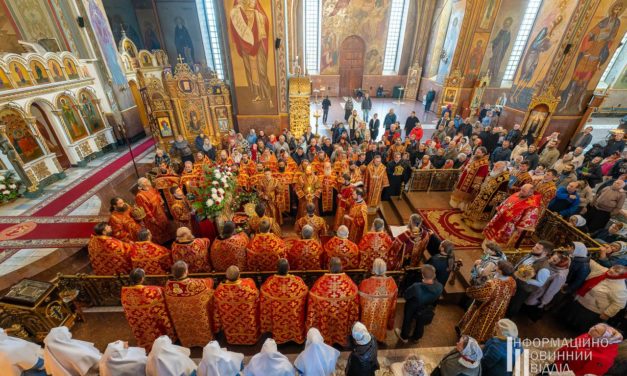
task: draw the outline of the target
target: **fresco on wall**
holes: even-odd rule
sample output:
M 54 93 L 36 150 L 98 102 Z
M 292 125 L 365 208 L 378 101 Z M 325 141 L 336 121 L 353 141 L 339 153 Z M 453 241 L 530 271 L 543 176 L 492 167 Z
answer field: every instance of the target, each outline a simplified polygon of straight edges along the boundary
M 357 35 L 365 41 L 366 46 L 364 75 L 382 75 L 384 53 L 387 34 L 387 27 L 389 19 L 390 0 L 322 0 L 321 35 L 321 50 L 320 73 L 330 75 L 339 74 L 339 53 L 340 45 L 348 36 Z
M 92 134 L 105 128 L 104 122 L 98 110 L 98 108 L 91 93 L 84 91 L 79 95 L 80 107 L 80 111 L 84 121 L 90 130 Z
M 36 139 L 23 118 L 19 113 L 13 110 L 4 110 L 0 115 L 0 119 L 6 126 L 6 134 L 9 139 L 11 144 L 23 162 L 28 163 L 44 155 L 43 149 Z
M 51 82 L 47 72 L 45 66 L 44 68 L 43 64 L 37 61 L 33 60 L 30 64 L 31 72 L 32 72 L 38 84 L 45 83 Z
M 166 49 L 170 62 L 173 66 L 177 63 L 177 59 L 179 55 L 184 58 L 184 62 L 192 66 L 197 63 L 202 65 L 206 64 L 196 6 L 194 2 L 161 1 L 157 3 L 157 9 Z M 231 0 L 225 1 L 225 7 L 231 6 Z
M 458 40 L 464 14 L 466 0 L 458 0 L 453 2 L 452 7 L 452 11 L 447 28 L 446 37 L 442 50 L 446 56 L 440 59 L 436 81 L 442 83 L 444 79 L 449 73 L 450 67 L 454 56 L 455 50 Z
M 152 2 L 149 0 L 140 1 L 135 3 L 135 12 L 140 29 L 141 36 L 143 43 L 144 49 L 151 50 L 161 49 L 163 45 L 161 36 L 160 36 L 154 11 L 152 7 Z
M 561 101 L 556 112 L 566 114 L 577 114 L 583 112 L 599 80 L 624 34 L 626 29 L 627 21 L 625 7 L 627 0 L 606 0 L 601 2 L 589 25 L 589 29 L 585 33 L 576 53 L 572 68 L 562 86 Z
M 61 112 L 61 117 L 65 126 L 65 129 L 72 142 L 82 139 L 88 135 L 87 131 L 78 112 L 75 104 L 71 98 L 66 95 L 61 95 L 57 101 L 57 106 Z
M 11 75 L 13 81 L 20 87 L 28 86 L 32 85 L 31 78 L 30 80 L 29 74 L 25 67 L 21 64 L 17 62 L 11 62 L 9 65 L 9 71 Z
M 479 77 L 481 65 L 484 57 L 489 37 L 489 33 L 476 33 L 473 38 L 471 45 L 472 46 L 469 52 L 469 56 L 464 71 L 464 77 L 465 85 L 472 85 L 477 78 Z
M 116 46 L 118 45 L 124 32 L 128 38 L 132 40 L 139 49 L 143 48 L 142 38 L 140 38 L 138 21 L 135 14 L 132 2 L 127 0 L 102 0 L 115 42 Z
M 11 10 L 15 17 L 17 23 L 21 29 L 23 38 L 28 41 L 41 41 L 40 44 L 50 51 L 56 52 L 60 49 L 67 50 L 65 42 L 56 25 L 52 10 L 47 1 L 35 0 L 6 0 L 7 5 Z
M 227 0 L 225 4 L 229 34 L 235 91 L 237 102 L 244 105 L 238 106 L 239 114 L 247 115 L 256 114 L 277 114 L 276 89 L 274 41 L 272 22 L 271 0 L 265 0 Z
M 522 110 L 526 110 L 537 87 L 541 87 L 542 81 L 549 69 L 554 55 L 558 49 L 569 19 L 577 3 L 576 1 L 563 1 L 559 2 L 544 1 L 539 11 L 538 15 L 515 75 L 508 106 Z
M 8 77 L 4 71 L 5 70 L 0 70 L 0 90 L 5 90 L 12 89 L 13 87 Z
M 20 38 L 19 34 L 17 30 L 11 20 L 11 18 L 6 8 L 0 5 L 0 52 L 11 52 L 20 53 L 25 51 L 18 42 Z
M 53 60 L 48 60 L 48 65 L 54 82 L 66 80 L 64 75 L 60 64 L 57 62 Z

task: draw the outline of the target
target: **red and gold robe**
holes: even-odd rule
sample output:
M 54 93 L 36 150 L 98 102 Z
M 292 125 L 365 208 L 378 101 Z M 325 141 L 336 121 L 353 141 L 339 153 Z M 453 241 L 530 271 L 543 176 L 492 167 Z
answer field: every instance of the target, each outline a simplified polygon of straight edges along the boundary
M 523 185 L 530 183 L 532 183 L 532 179 L 530 174 L 527 172 L 520 172 L 520 171 L 515 174 L 513 182 L 510 186 L 509 188 L 509 192 L 512 193 L 519 191 Z
M 247 253 L 247 265 L 249 271 L 263 271 L 276 270 L 278 259 L 286 257 L 286 249 L 285 242 L 279 237 L 272 233 L 259 233 L 253 237 L 248 246 Z
M 287 172 L 282 173 L 278 172 L 274 174 L 274 178 L 278 181 L 279 185 L 278 187 L 276 199 L 277 203 L 280 213 L 287 212 L 291 210 L 290 203 L 290 187 L 293 182 L 294 176 L 294 172 Z
M 187 199 L 183 198 L 184 199 L 173 199 L 170 205 L 170 212 L 176 225 L 176 228 L 182 227 L 186 227 L 192 230 L 192 216 L 191 207 Z
M 252 345 L 257 343 L 260 333 L 259 306 L 259 292 L 253 280 L 249 278 L 244 278 L 233 282 L 227 281 L 219 285 L 215 291 L 215 307 L 214 312 L 216 329 L 223 331 L 228 344 L 235 345 Z
M 539 213 L 541 209 L 542 196 L 537 193 L 525 198 L 519 197 L 520 192 L 513 194 L 498 207 L 495 214 L 483 231 L 486 240 L 490 240 L 495 242 L 504 247 L 510 245 L 514 245 L 524 230 L 534 230 L 539 218 Z
M 455 208 L 463 208 L 468 202 L 472 201 L 479 191 L 484 180 L 489 173 L 489 160 L 488 156 L 484 156 L 478 159 L 474 159 L 466 165 L 451 195 L 450 205 Z
M 370 163 L 366 170 L 366 177 L 364 182 L 366 194 L 366 200 L 368 207 L 376 207 L 379 205 L 383 189 L 389 186 L 389 182 L 386 167 L 383 163 L 377 166 L 373 163 Z
M 313 227 L 314 231 L 313 238 L 320 240 L 324 236 L 325 236 L 328 230 L 328 226 L 325 219 L 321 217 L 314 214 L 315 215 L 306 215 L 298 219 L 295 224 L 294 231 L 299 235 L 301 235 L 302 229 L 305 225 L 309 225 Z
M 338 343 L 344 346 L 348 346 L 348 340 L 353 324 L 359 320 L 359 298 L 357 285 L 344 273 L 333 274 L 329 273 L 319 277 L 311 289 L 308 297 L 306 326 L 308 329 L 314 327 L 318 329 L 324 338 L 325 342 L 330 345 L 334 343 Z
M 135 242 L 131 252 L 132 268 L 140 268 L 144 270 L 146 275 L 161 275 L 170 273 L 172 262 L 171 254 L 170 250 L 158 244 L 148 241 Z
M 541 204 L 542 208 L 541 213 L 547 208 L 551 200 L 555 197 L 557 188 L 555 182 L 551 181 L 546 181 L 539 180 L 535 185 L 535 192 L 541 194 Z
M 490 175 L 484 181 L 479 192 L 472 201 L 467 205 L 462 214 L 463 221 L 471 228 L 480 232 L 491 218 L 495 208 L 504 200 L 508 197 L 509 172 L 506 169 L 495 176 Z
M 388 252 L 392 243 L 391 237 L 386 232 L 383 231 L 379 232 L 369 232 L 364 235 L 361 240 L 358 247 L 360 251 L 360 263 L 359 268 L 371 271 L 373 263 L 376 258 L 380 258 L 386 262 L 386 266 L 390 264 L 390 260 L 388 256 Z
M 93 235 L 88 243 L 88 253 L 92 270 L 95 275 L 106 275 L 129 274 L 132 268 L 131 256 L 133 245 L 109 236 L 102 235 L 100 236 Z
M 252 176 L 257 173 L 256 168 L 256 163 L 253 161 L 249 159 L 248 162 L 244 162 L 240 161 L 239 168 L 239 173 L 245 172 L 248 176 Z
M 351 185 L 342 185 L 339 191 L 336 211 L 334 220 L 334 224 L 333 228 L 335 232 L 337 229 L 342 224 L 344 220 L 344 216 L 352 205 L 353 203 L 353 195 L 354 187 Z
M 168 229 L 169 221 L 165 211 L 163 197 L 162 199 L 160 192 L 153 188 L 148 189 L 150 190 L 139 190 L 135 198 L 136 204 L 144 209 L 146 216 L 143 221 L 145 226 L 151 233 L 155 242 L 162 244 L 169 239 Z
M 167 309 L 162 287 L 154 286 L 134 285 L 136 286 L 122 287 L 121 292 L 121 301 L 128 323 L 135 338 L 138 346 L 143 347 L 149 351 L 155 339 L 163 335 L 169 336 L 173 342 L 178 340 Z
M 327 155 L 325 153 L 325 159 L 321 161 L 317 156 L 314 159 L 311 163 L 311 167 L 314 174 L 319 175 L 323 174 L 324 172 L 324 166 L 326 162 L 330 162 L 330 161 Z
M 325 213 L 329 212 L 333 210 L 334 195 L 334 191 L 336 187 L 337 181 L 336 175 L 332 173 L 331 175 L 319 175 L 321 191 L 322 212 Z
M 516 291 L 516 281 L 510 277 L 496 277 L 481 285 L 469 287 L 466 291 L 467 296 L 475 300 L 464 315 L 458 325 L 462 334 L 471 336 L 479 342 L 484 342 L 488 339 L 494 336 L 494 328 L 496 324 L 500 319 L 504 318 L 509 305 L 510 300 L 514 295 Z
M 341 176 L 345 173 L 349 173 L 349 160 L 347 159 L 339 159 L 334 162 L 332 167 L 333 171 L 333 173 L 337 176 Z
M 263 164 L 265 168 L 269 168 L 272 172 L 276 172 L 278 169 L 278 161 L 275 155 L 271 153 L 268 155 L 264 155 L 262 154 L 259 159 L 259 163 Z
M 129 206 L 129 209 L 124 212 L 113 211 L 110 216 L 109 220 L 109 224 L 113 231 L 112 236 L 118 239 L 126 242 L 138 240 L 137 239 L 138 232 L 141 230 L 141 225 L 134 220 L 130 215 L 131 211 Z
M 185 261 L 188 265 L 189 272 L 194 273 L 211 272 L 211 266 L 209 262 L 209 251 L 210 241 L 206 238 L 195 238 L 194 240 L 187 242 L 182 242 L 180 243 L 176 241 L 172 243 L 172 258 L 173 262 L 180 260 Z
M 356 202 L 351 206 L 349 211 L 347 215 L 352 218 L 349 219 L 345 218 L 344 223 L 349 229 L 349 239 L 355 243 L 359 243 L 362 237 L 367 231 L 367 226 L 368 208 L 366 202 L 362 200 L 361 202 Z
M 393 265 L 388 265 L 388 269 L 394 270 L 406 265 L 413 267 L 419 266 L 428 243 L 430 236 L 429 232 L 422 228 L 418 228 L 413 230 L 408 229 L 399 235 L 394 239 L 394 243 L 399 245 L 398 247 L 392 246 L 389 258 Z M 398 254 L 394 255 L 392 254 L 398 250 Z
M 359 286 L 359 290 L 361 313 L 361 317 L 360 321 L 367 327 L 369 332 L 380 342 L 385 342 L 387 335 L 387 330 L 394 329 L 394 323 L 398 289 L 394 279 L 390 277 L 380 276 L 374 276 L 362 281 Z
M 171 280 L 167 282 L 164 288 L 165 299 L 171 319 L 182 346 L 187 347 L 199 346 L 202 347 L 212 340 L 214 328 L 213 319 L 214 303 L 213 299 L 214 295 L 213 283 L 213 279 L 202 279 L 186 278 L 181 280 Z
M 322 264 L 322 257 L 324 252 L 320 241 L 316 239 L 297 239 L 292 242 L 291 248 L 287 251 L 287 257 L 291 270 L 320 270 L 324 268 Z
M 396 143 L 392 145 L 391 145 L 387 153 L 387 160 L 388 162 L 393 160 L 394 154 L 398 152 L 402 155 L 405 151 L 406 149 L 406 145 L 404 144 L 397 145 Z
M 349 239 L 343 239 L 336 236 L 328 241 L 324 246 L 325 251 L 324 264 L 328 266 L 329 261 L 332 257 L 336 257 L 340 258 L 343 270 L 354 269 L 359 268 L 359 250 L 357 245 Z
M 299 201 L 298 208 L 297 219 L 307 214 L 306 208 L 308 203 L 312 203 L 314 204 L 316 215 L 318 212 L 318 201 L 321 196 L 321 188 L 319 180 L 315 174 L 311 173 L 312 174 L 302 174 L 297 181 L 294 188 Z
M 261 286 L 260 303 L 260 310 L 261 332 L 264 333 L 268 332 L 272 333 L 272 338 L 279 344 L 291 341 L 302 344 L 305 339 L 305 326 L 306 304 L 308 289 L 303 280 L 299 276 L 287 275 L 283 276 L 277 275 L 270 276 Z
M 247 247 L 249 239 L 245 232 L 240 232 L 226 239 L 216 238 L 211 246 L 211 250 L 210 255 L 211 263 L 216 272 L 225 272 L 229 266 L 234 265 L 238 267 L 242 271 L 247 271 L 247 258 L 246 260 Z
M 280 186 L 278 180 L 273 178 L 267 179 L 264 174 L 263 178 L 256 182 L 255 189 L 259 197 L 266 207 L 266 213 L 272 217 L 280 226 L 282 223 L 282 217 L 281 210 L 279 207 L 278 197 L 280 194 Z
M 276 235 L 280 237 L 282 236 L 281 228 L 274 218 L 264 215 L 263 217 L 259 217 L 255 215 L 249 219 L 248 224 L 252 234 L 259 234 L 259 226 L 264 219 L 270 223 L 270 231 Z

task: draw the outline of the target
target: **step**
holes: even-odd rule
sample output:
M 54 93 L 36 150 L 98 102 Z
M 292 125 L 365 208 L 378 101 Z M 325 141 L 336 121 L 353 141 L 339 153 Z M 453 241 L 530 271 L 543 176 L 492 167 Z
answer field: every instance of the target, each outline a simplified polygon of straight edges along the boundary
M 414 213 L 413 209 L 409 206 L 403 192 L 402 196 L 392 197 L 390 202 L 396 213 L 398 217 L 402 220 L 403 224 L 408 223 L 410 215 Z
M 420 209 L 450 209 L 449 203 L 450 199 L 451 192 L 410 192 L 405 193 L 409 207 L 414 212 Z
M 401 219 L 398 215 L 390 202 L 386 201 L 381 201 L 379 208 L 379 212 L 384 220 L 387 226 L 400 226 L 404 224 Z

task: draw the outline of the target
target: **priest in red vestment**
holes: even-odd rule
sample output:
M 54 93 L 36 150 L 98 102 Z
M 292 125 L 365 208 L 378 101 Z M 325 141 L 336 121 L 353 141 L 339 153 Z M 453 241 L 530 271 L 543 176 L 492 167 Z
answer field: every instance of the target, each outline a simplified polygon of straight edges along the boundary
M 115 197 L 111 199 L 109 226 L 111 226 L 113 233 L 113 237 L 123 241 L 133 241 L 137 240 L 137 235 L 142 226 L 131 216 L 131 208 L 121 197 Z
M 370 333 L 380 342 L 385 342 L 387 335 L 387 330 L 392 330 L 394 325 L 398 288 L 393 278 L 385 276 L 387 270 L 386 263 L 383 259 L 378 258 L 373 261 L 372 271 L 374 275 L 371 277 L 362 281 L 359 286 L 359 290 L 361 313 L 361 317 L 360 321 L 365 325 Z
M 195 238 L 189 228 L 185 227 L 177 228 L 176 239 L 172 245 L 172 260 L 175 262 L 179 260 L 185 261 L 187 264 L 191 273 L 195 273 L 210 272 L 212 269 L 209 260 L 209 251 L 210 241 L 206 238 Z
M 172 267 L 173 280 L 167 281 L 164 290 L 166 304 L 181 345 L 185 347 L 204 346 L 213 339 L 214 325 L 213 321 L 214 299 L 213 279 L 204 279 L 188 278 L 188 267 L 185 262 L 179 260 Z
M 169 221 L 165 211 L 163 198 L 159 192 L 154 188 L 152 186 L 149 180 L 145 178 L 140 178 L 138 181 L 138 192 L 135 199 L 137 206 L 143 208 L 146 215 L 143 221 L 145 227 L 151 231 L 156 242 L 162 244 L 171 239 L 169 231 Z
M 257 343 L 260 333 L 259 308 L 259 292 L 252 278 L 239 278 L 239 270 L 236 266 L 232 266 L 227 269 L 226 275 L 227 281 L 223 282 L 216 288 L 215 295 L 215 319 L 216 329 L 223 331 L 228 344 L 241 345 L 252 345 Z
M 134 243 L 134 246 L 131 253 L 131 257 L 133 268 L 141 268 L 149 275 L 160 275 L 169 274 L 172 263 L 171 252 L 170 250 L 156 243 L 152 242 L 152 235 L 151 231 L 143 227 L 139 232 L 138 237 L 138 241 Z
M 376 155 L 373 160 L 368 166 L 366 170 L 365 182 L 365 190 L 367 193 L 366 200 L 368 207 L 378 207 L 381 199 L 383 189 L 389 186 L 389 182 L 386 167 L 382 162 L 380 155 Z
M 271 227 L 271 232 L 280 237 L 282 236 L 282 231 L 280 225 L 276 222 L 274 218 L 266 215 L 266 205 L 260 201 L 255 207 L 255 212 L 256 216 L 252 216 L 248 222 L 248 226 L 250 230 L 251 235 L 259 233 L 259 226 L 262 221 L 265 220 L 269 222 Z
M 478 147 L 471 161 L 467 163 L 451 195 L 451 198 L 449 203 L 451 207 L 464 210 L 466 205 L 472 201 L 479 191 L 484 180 L 489 172 L 489 158 L 486 147 Z
M 349 229 L 349 239 L 358 245 L 363 235 L 367 232 L 368 211 L 368 207 L 363 197 L 365 192 L 360 188 L 358 188 L 353 191 L 353 202 L 347 214 L 344 215 L 344 223 Z
M 172 200 L 170 203 L 170 214 L 172 215 L 175 225 L 177 229 L 182 227 L 193 228 L 193 221 L 192 208 L 181 187 L 171 187 L 171 194 Z
M 280 185 L 277 179 L 274 178 L 270 169 L 266 168 L 264 172 L 264 177 L 256 182 L 255 187 L 257 194 L 266 207 L 266 212 L 277 222 L 279 226 L 282 224 L 282 215 L 278 199 L 280 192 Z
M 295 224 L 294 231 L 299 235 L 306 224 L 312 227 L 314 232 L 313 238 L 320 240 L 326 235 L 328 231 L 328 227 L 327 223 L 325 219 L 315 214 L 315 207 L 313 203 L 308 203 L 306 209 L 308 214 L 298 219 Z
M 305 169 L 305 173 L 299 176 L 295 183 L 294 189 L 298 199 L 298 207 L 297 218 L 304 216 L 306 212 L 306 207 L 308 203 L 312 203 L 317 213 L 318 209 L 318 201 L 321 196 L 321 186 L 318 178 L 309 165 Z
M 392 243 L 392 239 L 386 232 L 384 228 L 385 224 L 382 218 L 376 218 L 373 222 L 372 230 L 364 235 L 361 240 L 358 247 L 360 251 L 360 269 L 371 270 L 373 263 L 376 258 L 380 258 L 386 262 L 386 265 L 389 265 L 390 260 L 388 256 L 388 252 Z
M 112 237 L 112 227 L 105 222 L 100 222 L 94 228 L 94 233 L 88 243 L 88 253 L 92 270 L 95 275 L 106 275 L 127 274 L 132 270 L 131 256 L 133 245 Z
M 390 269 L 394 270 L 403 266 L 410 266 L 415 267 L 419 266 L 428 243 L 431 233 L 422 227 L 422 217 L 418 214 L 411 214 L 409 220 L 407 230 L 400 234 L 394 239 L 394 243 L 390 251 L 389 259 L 393 264 Z
M 318 329 L 324 338 L 325 342 L 330 345 L 336 343 L 347 346 L 353 324 L 359 320 L 359 299 L 357 286 L 348 275 L 342 272 L 341 259 L 333 257 L 330 262 L 330 273 L 320 276 L 311 289 L 308 296 L 306 325 L 307 329 L 314 327 Z
M 339 226 L 343 224 L 344 219 L 344 215 L 348 212 L 353 203 L 353 194 L 354 188 L 351 183 L 350 175 L 344 174 L 341 180 L 342 184 L 339 189 L 339 192 L 337 196 L 337 206 L 335 214 L 333 228 L 336 232 Z
M 301 344 L 305 341 L 305 326 L 306 304 L 308 288 L 304 282 L 300 277 L 288 274 L 289 270 L 289 262 L 285 259 L 280 259 L 278 263 L 278 269 L 277 274 L 270 277 L 261 285 L 260 312 L 261 332 L 264 333 L 268 332 L 272 333 L 272 338 L 279 344 L 291 341 Z
M 143 285 L 145 274 L 142 269 L 133 269 L 130 274 L 130 281 L 132 285 L 121 289 L 121 303 L 130 327 L 138 345 L 149 351 L 155 339 L 163 335 L 169 336 L 172 341 L 176 341 L 177 337 L 168 313 L 164 296 L 163 289 L 158 286 L 149 286 Z
M 247 266 L 249 271 L 262 271 L 275 270 L 278 260 L 286 256 L 286 247 L 285 243 L 281 238 L 270 232 L 270 222 L 263 220 L 259 227 L 260 233 L 254 236 L 248 245 L 247 256 Z
M 343 269 L 355 269 L 359 267 L 359 249 L 357 245 L 349 239 L 349 229 L 343 225 L 338 228 L 336 235 L 332 238 L 324 245 L 325 253 L 325 259 L 324 263 L 326 266 L 331 258 L 336 257 L 340 259 Z
M 485 228 L 483 232 L 485 238 L 484 242 L 491 241 L 495 242 L 503 247 L 515 244 L 524 231 L 534 231 L 539 218 L 539 213 L 541 209 L 542 200 L 542 196 L 534 192 L 534 186 L 531 184 L 524 184 L 518 193 L 513 194 L 497 207 L 496 213 Z
M 243 271 L 247 270 L 247 261 L 246 256 L 249 239 L 244 231 L 235 233 L 235 224 L 231 221 L 226 221 L 223 226 L 222 233 L 214 241 L 211 246 L 210 257 L 212 266 L 216 272 L 225 272 L 229 266 L 234 265 Z
M 333 208 L 334 198 L 334 192 L 336 188 L 337 184 L 337 175 L 332 167 L 330 162 L 325 162 L 324 167 L 323 173 L 318 175 L 320 181 L 320 185 L 322 190 L 321 195 L 321 199 L 322 213 L 327 213 L 332 212 Z
M 323 268 L 322 261 L 322 257 L 324 252 L 321 244 L 318 239 L 313 238 L 314 231 L 313 227 L 309 225 L 305 225 L 301 232 L 302 238 L 292 241 L 292 246 L 287 252 L 287 259 L 294 270 L 319 270 Z

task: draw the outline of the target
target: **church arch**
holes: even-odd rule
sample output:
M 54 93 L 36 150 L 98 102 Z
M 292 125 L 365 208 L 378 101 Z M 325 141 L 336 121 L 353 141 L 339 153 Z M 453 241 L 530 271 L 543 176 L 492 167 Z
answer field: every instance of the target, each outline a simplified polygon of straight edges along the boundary
M 57 96 L 55 101 L 58 112 L 64 126 L 64 130 L 71 141 L 73 143 L 88 136 L 89 134 L 84 124 L 75 100 L 66 92 Z
M 58 117 L 54 115 L 55 109 L 52 103 L 45 99 L 41 98 L 36 98 L 31 101 L 26 109 L 31 116 L 35 118 L 35 124 L 47 147 L 50 152 L 55 154 L 60 165 L 64 170 L 71 167 L 71 162 L 65 149 L 65 145 L 67 145 L 67 138 L 58 122 Z
M 66 56 L 63 60 L 63 65 L 66 72 L 68 78 L 71 79 L 76 79 L 80 78 L 80 77 L 76 62 L 71 58 Z
M 140 52 L 139 50 L 139 59 L 141 67 L 153 67 L 154 65 L 154 61 L 153 57 L 151 53 L 145 50 L 141 50 Z
M 47 65 L 44 60 L 36 56 L 29 57 L 29 66 L 35 80 L 37 84 L 42 84 L 50 82 L 50 75 L 48 71 Z
M 8 72 L 8 67 L 4 62 L 0 62 L 0 91 L 5 90 L 7 90 L 15 88 L 15 84 L 11 81 L 9 70 Z
M 66 74 L 64 69 L 62 67 L 63 65 L 60 59 L 51 57 L 48 61 L 48 66 L 52 79 L 56 82 L 63 81 L 67 80 Z
M 93 91 L 88 88 L 82 88 L 77 94 L 78 103 L 81 115 L 91 134 L 101 131 L 105 128 L 106 124 L 101 114 L 99 103 L 99 99 L 95 95 Z
M 26 120 L 26 114 L 21 108 L 5 105 L 0 110 L 0 119 L 6 126 L 5 132 L 11 146 L 17 154 L 22 164 L 27 164 L 36 160 L 42 157 L 46 154 L 45 150 L 29 126 Z
M 13 82 L 15 83 L 17 87 L 24 87 L 30 86 L 34 85 L 29 72 L 26 67 L 27 63 L 22 59 L 12 58 L 8 63 L 9 73 Z

